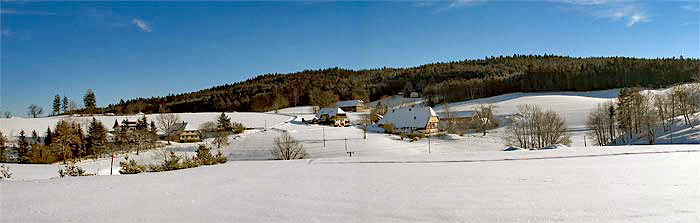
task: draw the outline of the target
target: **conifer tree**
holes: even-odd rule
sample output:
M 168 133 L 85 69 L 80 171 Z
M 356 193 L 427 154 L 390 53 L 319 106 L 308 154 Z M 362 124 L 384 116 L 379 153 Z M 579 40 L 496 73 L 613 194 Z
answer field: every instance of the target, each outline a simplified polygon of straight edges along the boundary
M 107 132 L 103 124 L 96 120 L 93 116 L 93 118 L 89 125 L 88 130 L 88 135 L 87 140 L 88 146 L 88 153 L 95 154 L 96 158 L 98 154 L 102 153 L 106 148 L 106 138 Z
M 57 115 L 60 114 L 61 108 L 61 98 L 58 94 L 56 95 L 55 95 L 53 103 L 53 115 Z
M 96 100 L 94 92 L 93 93 L 92 89 L 88 89 L 83 99 L 84 100 L 84 104 L 87 111 L 87 112 L 91 114 L 95 112 L 96 106 Z
M 32 133 L 32 139 L 31 144 L 39 144 L 39 137 L 37 132 L 35 131 L 37 130 L 33 130 Z
M 157 129 L 156 125 L 154 121 L 151 121 L 150 124 L 150 128 L 149 130 L 151 138 L 151 145 L 155 145 L 155 143 L 158 139 Z
M 81 125 L 76 123 L 75 125 L 74 134 L 78 135 L 77 136 L 77 139 L 74 147 L 72 148 L 74 149 L 73 153 L 79 158 L 85 155 L 85 145 L 87 144 L 83 133 Z
M 6 147 L 7 140 L 2 133 L 1 131 L 0 134 L 0 162 L 6 162 L 7 156 L 7 145 Z
M 17 144 L 18 163 L 28 163 L 29 159 L 29 143 L 26 138 L 24 130 L 21 130 L 20 133 Z
M 218 117 L 217 122 L 217 127 L 219 130 L 226 131 L 231 131 L 232 129 L 231 120 L 226 114 L 222 112 L 220 116 Z
M 46 133 L 45 132 L 44 145 L 46 146 L 50 146 L 52 142 L 52 132 L 50 128 L 51 127 L 48 127 Z
M 66 95 L 65 97 L 64 95 L 62 103 L 62 109 L 64 114 L 68 114 L 69 112 L 68 108 L 69 100 Z

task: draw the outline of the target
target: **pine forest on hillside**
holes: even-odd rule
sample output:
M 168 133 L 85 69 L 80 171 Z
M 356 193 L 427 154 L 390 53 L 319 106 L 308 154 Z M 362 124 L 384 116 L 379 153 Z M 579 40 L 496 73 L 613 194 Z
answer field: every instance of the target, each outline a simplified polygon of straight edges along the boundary
M 338 100 L 359 99 L 376 100 L 383 96 L 401 93 L 419 92 L 432 105 L 446 101 L 456 101 L 480 98 L 515 92 L 556 91 L 585 91 L 629 87 L 663 87 L 691 81 L 693 75 L 700 73 L 700 59 L 680 58 L 649 59 L 614 57 L 579 58 L 547 55 L 514 55 L 512 56 L 488 57 L 484 59 L 429 64 L 411 68 L 388 68 L 361 70 L 350 70 L 339 68 L 333 68 L 318 70 L 309 70 L 288 74 L 265 74 L 241 82 L 219 86 L 194 92 L 162 97 L 131 99 L 97 109 L 97 112 L 109 112 L 119 114 L 138 113 L 225 111 L 267 111 L 287 106 L 307 105 L 324 106 L 329 105 Z

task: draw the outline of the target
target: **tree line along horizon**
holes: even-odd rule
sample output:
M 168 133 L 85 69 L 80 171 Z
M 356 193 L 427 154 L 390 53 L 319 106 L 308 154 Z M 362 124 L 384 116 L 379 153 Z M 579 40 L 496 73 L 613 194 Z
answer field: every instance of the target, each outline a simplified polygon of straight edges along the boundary
M 623 57 L 594 57 L 586 58 L 550 55 L 517 55 L 503 56 L 423 65 L 409 68 L 387 68 L 356 70 L 337 68 L 310 70 L 286 74 L 264 74 L 239 82 L 217 86 L 199 91 L 161 97 L 139 98 L 124 100 L 102 107 L 97 107 L 94 92 L 89 88 L 83 99 L 84 107 L 64 96 L 56 95 L 53 100 L 52 115 L 69 114 L 111 113 L 118 114 L 181 112 L 197 112 L 268 111 L 290 106 L 308 105 L 321 107 L 330 106 L 340 100 L 361 99 L 367 101 L 372 101 L 395 94 L 417 92 L 432 106 L 442 103 L 482 98 L 517 92 L 560 91 L 587 91 L 629 87 L 659 88 L 692 81 L 692 77 L 700 72 L 700 59 L 678 57 L 650 59 Z M 40 106 L 32 104 L 28 109 L 28 116 L 35 117 L 43 112 Z M 9 113 L 5 112 L 4 117 L 10 117 Z
M 159 140 L 170 142 L 177 139 L 176 131 L 181 120 L 177 114 L 169 113 L 159 115 L 151 121 L 144 115 L 137 119 L 133 126 L 128 125 L 127 119 L 122 120 L 121 127 L 109 131 L 102 122 L 94 117 L 87 123 L 82 123 L 76 119 L 68 117 L 60 120 L 53 126 L 48 126 L 43 135 L 34 130 L 29 134 L 22 129 L 14 143 L 0 132 L 0 162 L 6 162 L 10 153 L 14 152 L 17 163 L 52 163 L 60 161 L 64 162 L 90 158 L 96 159 L 104 157 L 111 153 L 136 151 L 136 156 L 141 151 L 165 146 Z M 229 145 L 228 135 L 242 133 L 245 128 L 242 124 L 231 120 L 224 112 L 214 120 L 205 122 L 200 127 L 203 136 L 207 136 L 213 139 L 211 143 L 219 148 L 223 145 Z M 115 121 L 115 127 L 119 123 Z

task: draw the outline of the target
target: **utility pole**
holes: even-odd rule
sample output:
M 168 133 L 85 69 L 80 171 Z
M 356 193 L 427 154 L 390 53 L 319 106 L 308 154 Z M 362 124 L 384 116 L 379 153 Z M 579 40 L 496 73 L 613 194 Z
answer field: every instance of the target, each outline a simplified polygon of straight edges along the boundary
M 113 171 L 114 157 L 114 146 L 111 146 L 111 156 L 110 171 L 110 175 L 113 175 Z
M 431 145 L 430 137 L 430 133 L 428 133 L 428 143 L 429 155 L 431 152 L 431 146 L 430 143 Z
M 344 139 L 345 147 L 345 151 L 348 152 L 347 147 L 347 138 Z
M 587 147 L 586 138 L 585 134 L 583 137 L 584 139 L 584 147 Z
M 672 113 L 670 125 L 670 135 L 669 133 L 670 140 L 670 144 L 673 144 L 673 126 L 675 119 L 675 94 L 672 90 L 671 99 L 672 97 Z
M 322 131 L 323 137 L 322 135 L 323 139 L 323 145 L 324 149 L 326 147 L 325 132 L 325 127 L 322 127 Z

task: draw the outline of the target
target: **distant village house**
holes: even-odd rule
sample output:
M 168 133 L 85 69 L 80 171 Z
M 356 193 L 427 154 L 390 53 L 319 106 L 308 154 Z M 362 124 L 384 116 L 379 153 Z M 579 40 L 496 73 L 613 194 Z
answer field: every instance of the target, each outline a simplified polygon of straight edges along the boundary
M 178 123 L 168 130 L 168 134 L 164 137 L 170 137 L 171 139 L 175 139 L 182 143 L 189 142 L 197 142 L 201 141 L 202 137 L 201 132 L 190 124 L 183 121 L 182 123 Z
M 340 108 L 344 111 L 349 112 L 361 112 L 365 110 L 365 102 L 362 100 L 356 99 L 354 100 L 340 101 L 336 103 L 336 107 Z
M 322 108 L 316 116 L 316 119 L 318 119 L 319 123 L 323 124 L 327 124 L 333 126 L 345 126 L 349 125 L 349 120 L 346 113 L 343 109 L 339 108 Z
M 428 134 L 430 134 L 438 132 L 439 116 L 431 107 L 408 107 L 404 108 L 390 109 L 378 123 L 379 127 L 383 127 L 390 124 L 392 125 L 396 131 L 407 132 L 418 132 Z

